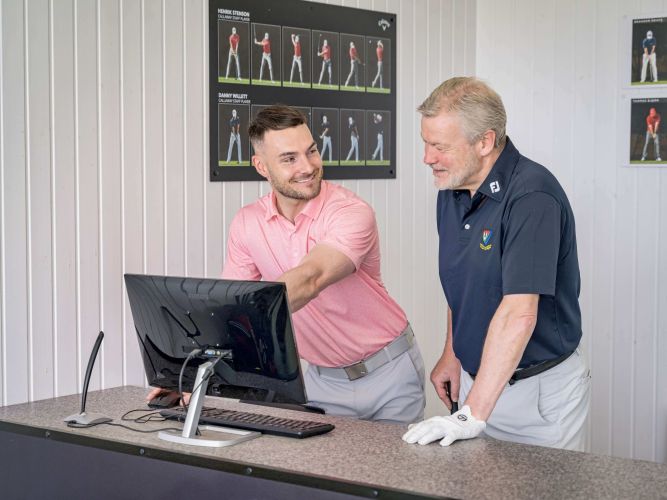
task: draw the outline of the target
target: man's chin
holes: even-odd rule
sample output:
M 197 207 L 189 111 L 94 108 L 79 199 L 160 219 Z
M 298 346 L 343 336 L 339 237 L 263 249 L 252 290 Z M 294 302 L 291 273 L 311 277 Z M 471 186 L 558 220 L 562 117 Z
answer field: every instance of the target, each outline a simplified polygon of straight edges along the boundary
M 445 180 L 437 178 L 435 178 L 433 183 L 435 187 L 439 190 L 446 190 L 451 189 L 451 183 Z
M 293 199 L 297 199 L 307 201 L 312 199 L 318 196 L 321 190 L 321 183 L 318 183 L 317 185 L 310 188 L 293 188 L 288 191 L 281 193 L 288 197 Z

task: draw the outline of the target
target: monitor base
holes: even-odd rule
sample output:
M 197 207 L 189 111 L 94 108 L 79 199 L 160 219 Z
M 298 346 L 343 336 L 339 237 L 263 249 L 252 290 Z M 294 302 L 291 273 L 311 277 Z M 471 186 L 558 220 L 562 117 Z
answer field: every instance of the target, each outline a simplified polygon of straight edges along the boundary
M 221 447 L 232 446 L 261 436 L 261 432 L 249 431 L 225 427 L 203 425 L 198 427 L 202 435 L 189 437 L 178 431 L 162 431 L 158 433 L 158 437 L 163 440 L 176 443 L 190 445 L 208 447 Z M 215 439 L 215 433 L 234 434 L 239 436 L 234 438 L 221 440 Z

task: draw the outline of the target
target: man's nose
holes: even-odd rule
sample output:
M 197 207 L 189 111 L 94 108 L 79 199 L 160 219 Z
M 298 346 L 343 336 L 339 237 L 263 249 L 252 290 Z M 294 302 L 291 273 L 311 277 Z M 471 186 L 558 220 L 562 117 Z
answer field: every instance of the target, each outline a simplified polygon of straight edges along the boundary
M 423 161 L 426 165 L 431 166 L 434 162 L 435 164 L 435 156 L 433 151 L 433 147 L 425 144 L 424 151 Z

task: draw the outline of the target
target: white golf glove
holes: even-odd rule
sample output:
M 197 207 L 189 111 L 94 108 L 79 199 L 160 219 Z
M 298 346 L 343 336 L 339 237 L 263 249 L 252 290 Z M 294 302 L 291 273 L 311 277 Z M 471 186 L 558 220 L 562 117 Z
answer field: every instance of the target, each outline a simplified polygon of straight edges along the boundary
M 486 427 L 486 422 L 475 418 L 471 414 L 469 406 L 465 405 L 457 412 L 448 416 L 439 416 L 433 417 L 416 424 L 411 424 L 408 431 L 401 438 L 409 444 L 417 443 L 421 445 L 425 445 L 441 438 L 440 446 L 448 446 L 457 440 L 476 438 Z

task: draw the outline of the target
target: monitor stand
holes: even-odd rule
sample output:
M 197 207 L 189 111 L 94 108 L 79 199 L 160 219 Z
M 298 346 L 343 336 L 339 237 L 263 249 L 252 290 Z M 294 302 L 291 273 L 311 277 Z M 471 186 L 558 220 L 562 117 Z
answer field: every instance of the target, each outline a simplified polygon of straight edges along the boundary
M 224 447 L 233 445 L 262 436 L 260 432 L 250 431 L 219 426 L 198 426 L 208 382 L 213 373 L 212 362 L 208 361 L 199 366 L 194 386 L 195 389 L 191 396 L 190 402 L 182 432 L 169 430 L 159 432 L 158 437 L 164 440 L 181 444 L 209 447 Z M 216 433 L 232 434 L 239 436 L 231 439 L 217 439 Z M 199 429 L 200 434 L 196 435 Z

